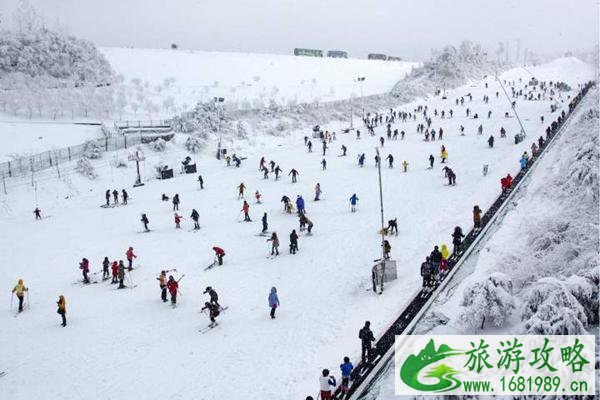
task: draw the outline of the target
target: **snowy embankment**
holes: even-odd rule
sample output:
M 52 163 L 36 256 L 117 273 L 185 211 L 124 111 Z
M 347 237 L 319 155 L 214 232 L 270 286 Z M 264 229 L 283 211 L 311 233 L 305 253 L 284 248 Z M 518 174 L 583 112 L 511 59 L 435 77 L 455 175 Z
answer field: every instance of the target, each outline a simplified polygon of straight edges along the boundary
M 131 188 L 136 168 L 115 168 L 112 157 L 127 158 L 128 151 L 109 153 L 91 162 L 99 176 L 93 182 L 77 174 L 58 174 L 52 169 L 35 176 L 36 187 L 23 178 L 0 198 L 0 254 L 4 255 L 1 286 L 10 289 L 20 277 L 30 289 L 30 307 L 16 318 L 6 308 L 0 312 L 0 369 L 9 372 L 2 380 L 2 393 L 13 400 L 41 397 L 68 399 L 95 398 L 118 399 L 139 396 L 149 399 L 293 399 L 316 393 L 318 375 L 324 366 L 334 371 L 345 354 L 356 360 L 360 350 L 356 332 L 368 318 L 377 337 L 421 285 L 418 265 L 435 243 L 448 243 L 452 227 L 470 225 L 472 204 L 487 208 L 499 193 L 499 177 L 518 171 L 518 159 L 544 127 L 538 117 L 552 118 L 550 103 L 565 108 L 572 90 L 552 100 L 516 102 L 531 140 L 515 145 L 511 137 L 520 130 L 516 119 L 502 117 L 510 107 L 504 97 L 494 97 L 500 86 L 490 79 L 452 91 L 447 101 L 439 97 L 414 101 L 400 109 L 409 112 L 419 105 L 455 111 L 454 118 L 433 117 L 432 128 L 445 130 L 444 141 L 425 142 L 415 128 L 423 120 L 398 122 L 391 128 L 407 131 L 405 140 L 387 141 L 381 152 L 395 156 L 395 169 L 383 168 L 384 196 L 387 220 L 398 216 L 399 236 L 390 238 L 393 256 L 398 262 L 400 279 L 386 287 L 385 295 L 375 296 L 369 289 L 372 260 L 380 255 L 378 186 L 373 157 L 379 136 L 385 136 L 385 126 L 376 128 L 376 137 L 340 133 L 341 122 L 327 127 L 339 133 L 327 153 L 327 171 L 322 171 L 318 142 L 313 153 L 306 153 L 302 139 L 308 132 L 299 130 L 280 138 L 258 132 L 249 141 L 239 141 L 227 150 L 248 157 L 239 170 L 213 158 L 217 140 L 210 138 L 204 151 L 191 156 L 184 148 L 185 135 L 179 135 L 161 153 L 142 145 L 147 160 L 142 164 L 143 187 Z M 77 263 L 86 256 L 96 272 L 102 259 L 121 260 L 128 246 L 133 246 L 138 256 L 130 275 L 136 288 L 118 291 L 106 281 L 82 287 Z M 313 237 L 301 235 L 297 255 L 287 254 L 289 232 L 298 228 L 297 217 L 282 213 L 280 200 L 282 196 L 305 195 L 308 217 L 314 222 Z M 242 181 L 247 186 L 251 217 L 256 221 L 268 212 L 270 230 L 279 233 L 282 255 L 268 260 L 269 247 L 265 237 L 257 236 L 261 222 L 239 223 L 241 205 L 236 188 Z M 208 284 L 215 288 L 227 309 L 219 318 L 220 326 L 204 335 L 197 333 L 209 320 L 198 312 L 207 297 L 201 293 Z M 182 292 L 175 310 L 161 302 L 156 276 L 161 269 L 176 268 Z M 258 170 L 260 156 L 275 160 L 287 174 L 292 167 L 300 171 L 299 182 L 264 180 Z M 457 187 L 447 187 L 438 157 L 434 169 L 427 169 L 429 153 L 437 156 L 443 143 L 449 152 L 449 165 L 457 174 Z M 106 189 L 126 188 L 131 196 L 129 206 L 101 209 Z M 171 203 L 159 201 L 162 194 L 180 194 L 184 229 L 175 230 Z M 176 175 L 184 156 L 194 157 L 206 186 L 199 191 L 196 175 Z M 281 302 L 277 320 L 269 319 L 267 297 L 271 286 L 277 286 Z M 154 165 L 162 163 L 175 167 L 176 178 L 164 181 L 150 179 Z M 61 328 L 54 304 L 60 294 L 66 295 L 68 328 Z M 225 265 L 204 272 L 211 260 L 213 245 L 225 248 Z M 199 210 L 201 230 L 193 234 L 189 218 L 192 208 Z M 355 192 L 360 199 L 358 212 L 351 214 L 347 200 Z M 149 214 L 151 233 L 141 233 L 140 213 Z M 474 101 L 455 107 L 454 98 L 471 91 Z M 318 181 L 324 193 L 322 201 L 312 202 L 313 188 Z M 482 116 L 492 109 L 492 118 L 465 118 L 465 107 Z M 48 218 L 35 222 L 32 212 L 37 204 Z M 367 166 L 356 166 L 356 153 L 367 153 Z M 255 204 L 252 195 L 256 189 L 263 194 L 263 204 Z M 488 148 L 487 138 L 492 132 L 497 138 L 495 148 Z M 348 146 L 348 157 L 337 157 L 341 144 Z M 508 139 L 498 138 L 500 126 L 508 131 Z M 487 177 L 480 174 L 483 163 L 491 166 Z M 531 77 L 526 71 L 517 72 L 524 83 Z M 571 71 L 563 70 L 554 79 L 566 79 Z M 410 164 L 405 174 L 399 166 L 404 159 Z M 491 97 L 488 105 L 480 101 L 485 93 Z M 476 132 L 480 123 L 485 131 L 480 137 Z M 460 136 L 459 125 L 465 126 L 465 136 Z
M 391 62 L 374 60 L 303 57 L 267 54 L 211 52 L 186 50 L 113 48 L 99 49 L 109 61 L 116 72 L 124 78 L 123 83 L 127 96 L 134 102 L 136 97 L 140 97 L 140 114 L 144 114 L 144 102 L 153 101 L 162 109 L 159 115 L 170 116 L 163 111 L 163 102 L 172 103 L 172 109 L 181 112 L 189 110 L 198 102 L 211 101 L 215 97 L 223 97 L 229 108 L 261 108 L 273 103 L 283 106 L 307 102 L 325 102 L 361 96 L 361 85 L 356 79 L 361 76 L 366 78 L 362 85 L 363 96 L 388 92 L 398 80 L 402 79 L 418 62 Z M 128 118 L 134 117 L 130 109 Z
M 598 259 L 599 223 L 599 181 L 598 170 L 600 165 L 598 91 L 597 86 L 583 101 L 556 142 L 535 168 L 532 175 L 520 190 L 505 216 L 481 244 L 481 250 L 468 259 L 416 328 L 416 334 L 496 334 L 503 333 L 526 334 L 598 334 L 598 301 L 600 277 Z M 382 400 L 395 398 L 392 369 L 372 393 L 372 397 Z M 556 66 L 550 65 L 539 69 L 541 73 L 551 70 Z

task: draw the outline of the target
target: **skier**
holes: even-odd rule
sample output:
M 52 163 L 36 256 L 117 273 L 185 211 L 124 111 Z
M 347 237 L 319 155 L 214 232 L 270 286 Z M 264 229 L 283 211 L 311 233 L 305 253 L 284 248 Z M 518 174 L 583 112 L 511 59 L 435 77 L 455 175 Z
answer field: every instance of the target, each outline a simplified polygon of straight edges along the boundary
M 336 381 L 334 377 L 329 375 L 330 371 L 327 369 L 322 370 L 322 375 L 319 379 L 320 389 L 320 396 L 321 400 L 332 400 L 332 388 L 336 388 Z
M 58 300 L 57 302 L 58 310 L 57 308 L 57 313 L 61 315 L 62 322 L 61 326 L 65 328 L 67 324 L 66 317 L 66 301 L 64 297 L 64 295 L 60 295 Z
M 326 150 L 328 149 L 327 144 L 328 143 L 324 140 L 322 143 L 323 156 L 327 155 L 326 154 Z
M 103 278 L 102 276 L 103 281 L 108 279 L 109 277 L 109 270 L 110 262 L 108 258 L 109 257 L 105 257 L 102 263 L 103 269 Z
M 297 181 L 297 177 L 299 174 L 299 173 L 296 169 L 292 169 L 289 173 L 288 176 L 291 175 L 292 177 L 292 183 L 296 183 Z
M 381 147 L 384 147 L 384 144 L 385 140 L 383 136 L 381 137 L 379 138 L 381 139 L 379 139 Z
M 456 184 L 456 176 L 452 169 L 448 168 L 447 170 L 448 184 L 450 186 L 452 186 Z
M 326 170 L 326 166 L 327 162 L 325 158 L 323 158 L 321 162 L 322 168 L 322 170 Z
M 361 153 L 363 154 L 359 154 L 358 159 L 359 166 L 362 168 L 364 165 L 365 157 L 365 153 Z
M 106 190 L 105 195 L 106 202 L 106 206 L 107 208 L 110 204 L 110 190 L 108 190 L 110 189 Z
M 452 235 L 454 248 L 453 250 L 453 254 L 457 256 L 460 254 L 461 250 L 461 246 L 462 240 L 465 236 L 463 233 L 461 228 L 457 226 L 457 227 L 454 228 L 454 231 Z
M 173 205 L 173 211 L 179 210 L 179 203 L 180 205 L 179 195 L 177 194 L 176 193 L 173 197 L 172 201 Z
M 117 261 L 113 261 L 112 266 L 111 264 L 112 279 L 111 284 L 116 284 L 118 280 L 118 265 Z
M 370 328 L 370 321 L 366 321 L 364 326 L 359 332 L 358 336 L 361 341 L 361 359 L 363 363 L 370 361 L 371 355 L 371 349 L 372 344 L 375 340 L 373 333 Z
M 199 213 L 196 211 L 198 210 L 193 209 L 191 214 L 190 217 L 194 222 L 194 230 L 198 230 L 200 229 L 199 220 Z
M 320 196 L 322 192 L 321 191 L 320 183 L 317 183 L 315 187 L 315 196 L 314 201 L 318 201 L 320 200 Z
M 215 246 L 212 248 L 215 253 L 215 256 L 217 260 L 219 266 L 223 264 L 223 258 L 225 255 L 225 253 L 223 249 L 217 246 Z
M 270 239 L 267 239 L 267 242 L 272 242 L 271 245 L 271 253 L 272 257 L 274 254 L 275 256 L 279 255 L 278 246 L 279 248 L 279 240 L 277 236 L 276 232 L 273 232 Z
M 170 294 L 171 298 L 171 303 L 174 308 L 176 306 L 178 287 L 178 283 L 179 282 L 174 279 L 173 275 L 170 275 L 167 284 L 167 288 Z
M 426 257 L 426 259 L 421 265 L 420 273 L 422 277 L 422 287 L 425 289 L 429 288 L 431 282 L 430 269 L 430 257 Z
M 284 211 L 287 213 L 291 213 L 292 211 L 291 201 L 289 197 L 285 195 L 283 195 L 281 200 L 284 204 Z
M 215 306 L 219 309 L 221 309 L 222 308 L 218 302 L 218 294 L 211 286 L 207 286 L 203 294 L 207 294 L 208 293 L 210 297 L 210 304 Z
M 473 209 L 473 216 L 474 228 L 477 229 L 481 229 L 481 212 L 482 212 L 478 205 L 475 205 Z
M 263 167 L 262 169 L 263 175 L 263 179 L 268 179 L 268 177 L 269 171 L 267 167 Z
M 493 148 L 494 144 L 494 140 L 495 140 L 493 136 L 494 135 L 491 135 L 488 140 L 488 144 L 490 148 Z
M 18 307 L 18 311 L 19 313 L 23 311 L 23 307 L 24 297 L 25 292 L 28 292 L 28 288 L 24 286 L 24 283 L 22 279 L 19 279 L 17 283 L 12 290 L 12 294 L 14 294 L 17 296 L 19 303 Z
M 387 230 L 390 235 L 395 233 L 397 237 L 398 233 L 397 218 L 394 218 L 396 219 L 389 220 Z
M 521 170 L 525 170 L 527 167 L 527 163 L 528 161 L 524 154 L 519 161 Z
M 435 266 L 436 273 L 437 273 L 440 267 L 440 265 L 442 261 L 442 255 L 437 245 L 436 245 L 430 255 L 430 259 L 431 263 Z
M 278 164 L 274 171 L 275 175 L 275 180 L 278 180 L 279 179 L 279 175 L 282 171 L 280 167 L 279 166 Z
M 296 205 L 297 211 L 299 215 L 304 214 L 305 212 L 305 203 L 303 198 L 301 198 L 303 197 L 299 195 L 297 196 Z
M 280 304 L 277 293 L 277 291 L 276 287 L 272 287 L 269 294 L 268 299 L 270 310 L 271 308 L 270 315 L 271 319 L 275 319 L 275 313 Z
M 350 384 L 349 384 L 352 373 L 354 367 L 350 360 L 347 356 L 343 358 L 343 362 L 340 366 L 342 380 L 341 382 L 340 389 L 343 395 L 348 396 Z
M 375 155 L 374 159 L 375 161 L 375 166 L 378 167 L 379 165 L 380 159 L 379 155 Z
M 88 258 L 83 258 L 79 265 L 79 269 L 83 270 L 82 271 L 83 279 L 83 283 L 90 283 L 89 276 L 88 278 L 89 268 L 89 260 L 86 259 Z
M 163 302 L 167 302 L 167 280 L 166 271 L 164 270 L 160 273 L 159 277 L 155 278 L 159 281 L 159 285 L 161 292 L 161 298 Z
M 270 172 L 274 172 L 274 169 L 276 164 L 272 159 L 269 163 L 270 168 Z
M 448 154 L 446 150 L 444 145 L 442 145 L 441 152 L 441 163 L 445 163 L 448 157 Z
M 211 322 L 208 326 L 211 328 L 218 324 L 216 321 L 216 317 L 220 314 L 219 309 L 219 307 L 212 304 L 208 302 L 205 302 L 205 306 L 200 310 L 203 311 L 207 309 L 209 310 L 209 317 Z
M 444 274 L 447 272 L 448 268 L 448 259 L 450 255 L 449 251 L 446 245 L 447 244 L 442 244 L 441 249 L 441 256 L 442 256 L 440 264 L 440 272 Z
M 266 164 L 266 161 L 264 156 L 262 157 L 261 158 L 259 164 L 259 171 L 261 171 L 265 168 Z
M 388 157 L 387 155 L 386 160 L 388 160 L 389 168 L 393 168 L 394 156 L 393 158 L 392 154 L 388 154 Z
M 36 209 L 34 211 L 35 216 L 35 220 L 40 220 L 42 219 L 41 215 L 41 211 L 40 209 L 36 207 Z
M 434 164 L 434 156 L 431 154 L 430 153 L 429 159 L 430 169 L 432 169 Z
M 123 205 L 127 205 L 128 204 L 128 200 L 129 196 L 126 190 L 124 189 L 122 189 L 122 197 Z
M 402 164 L 403 168 L 403 172 L 405 172 L 405 173 L 407 172 L 408 164 L 408 163 L 405 159 Z
M 342 153 L 341 157 L 342 156 L 346 156 L 347 148 L 345 145 L 342 145 L 341 147 Z
M 309 140 L 307 144 L 309 154 L 310 153 L 312 152 L 312 142 Z
M 127 251 L 126 253 L 126 257 L 128 261 L 128 269 L 129 271 L 133 270 L 132 263 L 133 265 L 133 259 L 138 257 L 134 254 L 133 247 L 130 246 Z
M 298 249 L 298 236 L 295 230 L 292 230 L 291 234 L 290 235 L 290 254 L 296 254 L 296 252 Z
M 148 227 L 149 220 L 148 219 L 145 213 L 143 213 L 140 221 L 143 223 L 145 231 L 148 232 L 150 231 Z
M 356 210 L 356 206 L 359 199 L 358 198 L 356 194 L 354 193 L 349 200 L 351 205 L 351 212 L 355 212 Z
M 261 218 L 262 224 L 262 229 L 261 234 L 265 234 L 267 232 L 268 228 L 267 214 L 266 211 L 263 215 L 262 220 Z
M 244 221 L 247 222 L 251 222 L 251 220 L 249 216 L 249 209 L 250 207 L 248 203 L 244 199 L 242 210 L 244 214 Z
M 180 223 L 182 219 L 182 216 L 178 215 L 176 211 L 174 215 L 174 220 L 176 227 L 176 229 L 180 229 Z
M 118 205 L 118 197 L 119 193 L 115 188 L 112 193 L 113 194 L 114 204 L 115 206 Z
M 255 196 L 256 202 L 257 204 L 261 204 L 262 203 L 261 199 L 261 195 L 259 191 L 257 189 L 255 192 Z
M 357 129 L 356 132 L 356 139 L 359 140 L 360 138 L 360 130 Z
M 198 177 L 198 181 L 200 185 L 201 190 L 203 189 L 203 185 L 204 183 L 202 175 L 199 175 Z
M 238 199 L 243 198 L 244 198 L 244 191 L 246 187 L 245 186 L 243 182 L 238 186 Z
M 388 240 L 384 240 L 383 243 L 383 245 L 384 259 L 388 259 L 390 258 L 391 246 Z
M 311 221 L 307 218 L 305 214 L 300 214 L 299 217 L 299 228 L 300 232 L 304 231 L 306 229 L 307 225 L 308 227 L 307 231 L 310 236 L 313 225 Z
M 126 287 L 124 284 L 125 274 L 125 266 L 122 260 L 119 261 L 118 272 L 118 276 L 119 284 L 118 289 L 122 289 Z

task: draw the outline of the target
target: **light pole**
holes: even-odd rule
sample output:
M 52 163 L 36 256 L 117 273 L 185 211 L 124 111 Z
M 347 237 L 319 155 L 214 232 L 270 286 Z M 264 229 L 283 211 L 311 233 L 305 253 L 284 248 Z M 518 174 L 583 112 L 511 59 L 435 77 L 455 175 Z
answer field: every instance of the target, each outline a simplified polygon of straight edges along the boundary
M 381 247 L 382 251 L 381 266 L 382 266 L 381 273 L 381 283 L 379 295 L 383 293 L 385 276 L 385 266 L 386 262 L 385 251 L 385 242 L 384 219 L 383 196 L 382 191 L 382 187 L 381 166 L 382 160 L 378 149 L 376 146 L 375 150 L 379 161 L 378 164 L 379 193 L 380 197 L 380 206 L 381 228 Z
M 221 128 L 221 119 L 219 103 L 223 103 L 225 99 L 222 97 L 214 97 L 213 101 L 214 100 L 217 111 L 218 125 L 219 138 L 217 154 L 216 153 L 216 157 L 219 161 L 221 158 L 222 135 Z
M 364 120 L 364 107 L 363 88 L 363 82 L 365 81 L 366 77 L 362 76 L 364 77 L 357 77 L 357 82 L 359 82 L 361 95 L 361 100 L 362 116 L 363 122 Z

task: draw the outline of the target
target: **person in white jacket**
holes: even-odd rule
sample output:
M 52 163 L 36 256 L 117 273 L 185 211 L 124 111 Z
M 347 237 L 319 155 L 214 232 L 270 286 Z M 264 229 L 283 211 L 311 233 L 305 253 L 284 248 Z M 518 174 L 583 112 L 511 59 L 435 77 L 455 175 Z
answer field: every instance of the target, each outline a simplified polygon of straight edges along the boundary
M 320 388 L 320 396 L 322 400 L 332 400 L 332 389 L 335 389 L 336 383 L 335 377 L 331 376 L 328 369 L 324 369 L 322 372 L 322 376 L 319 378 Z

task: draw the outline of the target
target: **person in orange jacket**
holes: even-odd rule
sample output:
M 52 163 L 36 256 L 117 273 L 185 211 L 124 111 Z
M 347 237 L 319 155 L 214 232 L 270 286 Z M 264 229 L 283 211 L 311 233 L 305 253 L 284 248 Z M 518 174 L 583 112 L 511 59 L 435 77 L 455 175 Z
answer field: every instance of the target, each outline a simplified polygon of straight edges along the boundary
M 128 262 L 128 270 L 132 270 L 133 269 L 132 265 L 134 257 L 135 258 L 137 258 L 137 255 L 134 254 L 133 247 L 129 247 L 129 248 L 126 253 L 126 255 Z

